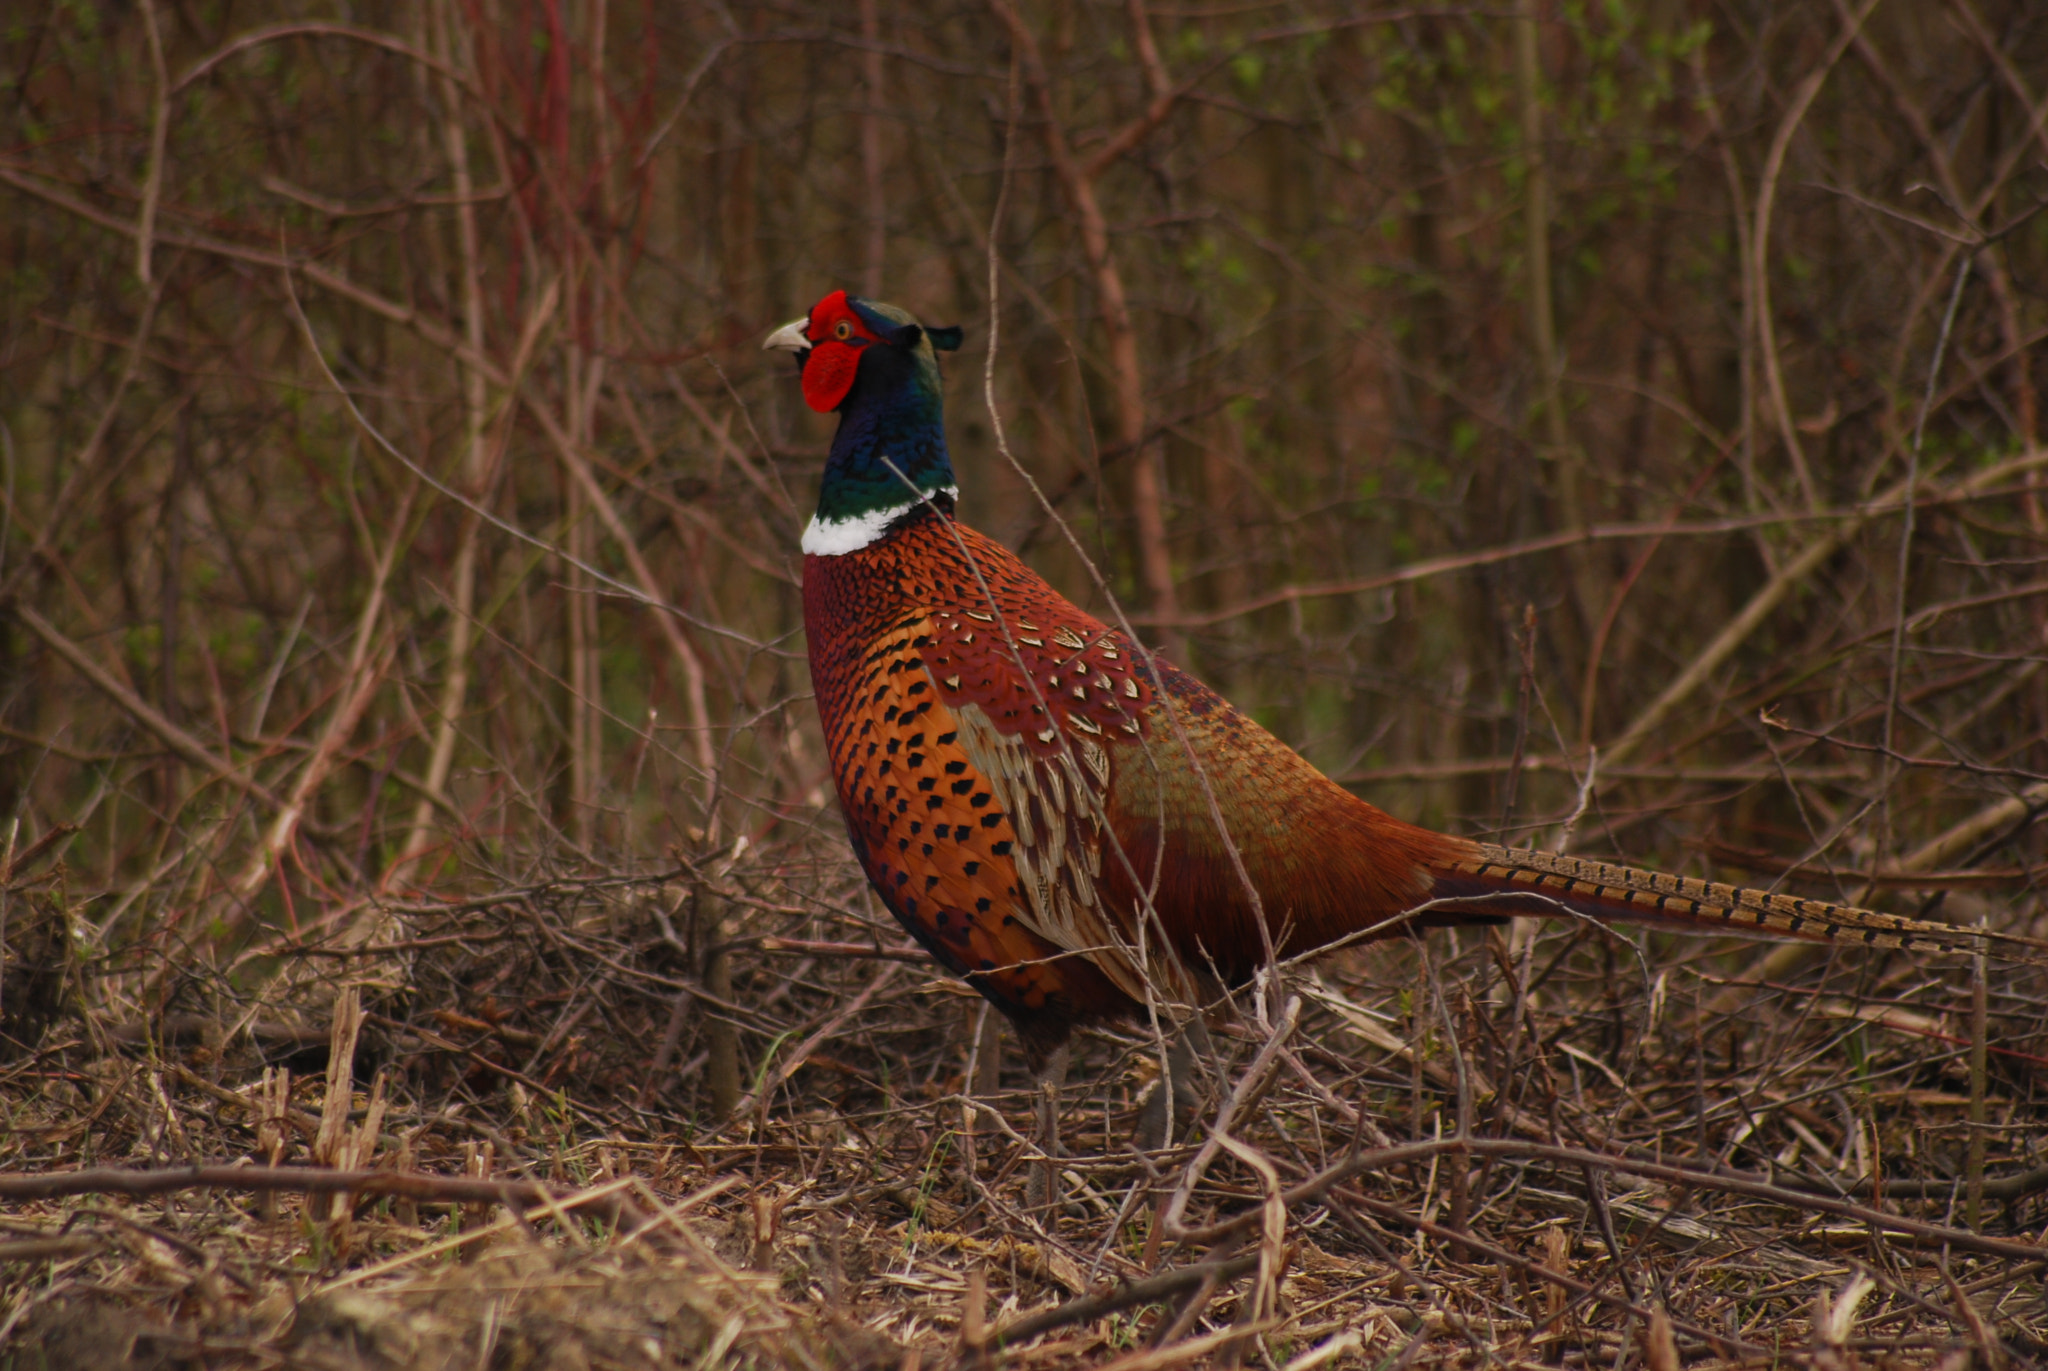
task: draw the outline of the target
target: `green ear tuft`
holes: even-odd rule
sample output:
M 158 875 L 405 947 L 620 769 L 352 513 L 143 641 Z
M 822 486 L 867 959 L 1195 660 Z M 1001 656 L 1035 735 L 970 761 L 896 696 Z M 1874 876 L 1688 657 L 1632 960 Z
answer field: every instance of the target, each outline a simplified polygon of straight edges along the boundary
M 954 351 L 959 349 L 963 340 L 963 329 L 959 326 L 948 326 L 944 327 L 926 327 L 925 332 L 933 347 L 940 351 Z

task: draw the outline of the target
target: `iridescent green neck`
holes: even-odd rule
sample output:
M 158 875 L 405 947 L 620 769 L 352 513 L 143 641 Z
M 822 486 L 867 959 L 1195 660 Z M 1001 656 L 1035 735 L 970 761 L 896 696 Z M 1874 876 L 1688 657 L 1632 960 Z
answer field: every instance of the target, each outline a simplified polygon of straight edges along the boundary
M 946 444 L 936 359 L 924 347 L 911 352 L 880 344 L 866 349 L 855 385 L 840 408 L 841 421 L 824 471 L 816 513 L 803 537 L 803 551 L 813 555 L 840 555 L 865 547 L 884 536 L 894 522 L 930 500 L 949 512 L 957 490 Z

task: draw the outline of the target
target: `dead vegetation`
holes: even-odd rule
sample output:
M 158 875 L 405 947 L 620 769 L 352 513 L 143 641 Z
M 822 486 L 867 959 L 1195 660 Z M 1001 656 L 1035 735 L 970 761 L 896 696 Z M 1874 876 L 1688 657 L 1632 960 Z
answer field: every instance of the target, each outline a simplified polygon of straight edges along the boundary
M 1572 1365 L 2003 1364 L 2048 1353 L 2040 1062 L 2048 1059 L 2048 1019 L 2026 975 L 1993 979 L 1987 1195 L 1968 1226 L 1969 969 L 1904 958 L 1741 956 L 1673 940 L 1647 950 L 1591 931 L 1550 930 L 1512 956 L 1499 934 L 1345 955 L 1240 1004 L 1184 1143 L 1142 1154 L 1128 1142 L 1138 1096 L 1155 1073 L 1143 1040 L 1093 1035 L 1064 1105 L 1061 1207 L 1028 1209 L 1030 1083 L 1013 1059 L 987 1070 L 979 1002 L 894 949 L 835 853 L 799 846 L 639 878 L 561 876 L 445 905 L 404 906 L 406 938 L 354 948 L 310 938 L 280 950 L 260 994 L 238 991 L 224 968 L 186 969 L 207 1012 L 155 1018 L 127 996 L 145 969 L 74 955 L 46 968 L 55 1012 L 38 1048 L 0 1074 L 9 1123 L 1 1150 L 8 1354 L 14 1366 L 731 1366 L 839 1368 L 969 1364 Z M 738 1104 L 720 1124 L 707 1056 L 738 1042 Z M 731 959 L 730 1001 L 712 1003 L 699 968 L 713 943 Z M 16 901 L 68 921 L 80 910 L 17 876 Z
M 2048 332 L 2048 12 L 2026 0 L 1402 7 L 1044 3 L 353 3 L 340 11 L 148 0 L 50 6 L 0 39 L 0 1363 L 10 1367 L 1267 1367 L 2002 1367 L 2048 1359 L 2040 970 L 1549 930 L 1384 946 L 1289 970 L 1221 1015 L 1211 1078 L 1165 1151 L 1128 1145 L 1156 1052 L 1140 1035 L 1088 1037 L 1065 1101 L 1060 1204 L 1031 1209 L 1030 1081 L 979 1007 L 878 918 L 845 851 L 807 693 L 792 556 L 827 433 L 756 350 L 766 330 L 840 283 L 970 328 L 947 391 L 965 512 L 1095 610 L 1116 594 L 1147 632 L 1346 784 L 1424 823 L 2042 936 L 2048 768 L 2041 345 Z

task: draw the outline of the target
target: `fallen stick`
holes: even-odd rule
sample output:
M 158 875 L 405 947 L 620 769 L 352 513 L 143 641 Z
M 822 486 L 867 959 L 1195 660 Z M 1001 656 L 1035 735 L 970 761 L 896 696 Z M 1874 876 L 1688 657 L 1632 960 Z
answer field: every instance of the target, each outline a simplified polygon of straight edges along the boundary
M 215 1164 L 157 1169 L 100 1168 L 42 1174 L 0 1173 L 0 1200 L 23 1201 L 87 1194 L 154 1195 L 192 1189 L 317 1193 L 351 1192 L 364 1196 L 401 1196 L 418 1200 L 502 1204 L 508 1207 L 545 1204 L 565 1211 L 591 1205 L 629 1234 L 651 1222 L 637 1206 L 608 1189 L 586 1190 L 547 1186 L 535 1182 L 440 1176 L 428 1173 Z
M 1653 1311 L 1639 1302 L 1614 1294 L 1473 1235 L 1469 1230 L 1453 1230 L 1405 1211 L 1400 1205 L 1353 1191 L 1342 1196 L 1343 1202 L 1361 1207 L 1392 1223 L 1415 1228 L 1444 1243 L 1462 1245 L 1497 1262 L 1514 1267 L 1532 1279 L 1553 1283 L 1573 1294 L 1648 1321 Z M 1681 1320 L 1672 1319 L 1672 1328 L 1711 1345 L 1719 1344 L 1747 1355 L 1770 1355 L 1770 1349 L 1725 1332 L 1719 1332 Z M 1559 1315 L 1552 1315 L 1544 1324 L 1555 1323 Z
M 1084 1295 L 1047 1310 L 1030 1315 L 996 1331 L 987 1341 L 988 1348 L 1008 1348 L 1058 1328 L 1091 1321 L 1133 1307 L 1153 1303 L 1208 1283 L 1219 1285 L 1256 1269 L 1260 1254 L 1253 1252 L 1218 1260 L 1189 1265 L 1123 1285 L 1104 1293 Z
M 762 936 L 751 943 L 755 950 L 763 953 L 851 959 L 877 959 L 917 964 L 930 962 L 930 955 L 919 947 L 794 939 L 775 936 Z
M 845 1024 L 864 1009 L 872 998 L 897 975 L 898 965 L 890 962 L 853 1000 L 848 1002 L 814 1033 L 756 1081 L 755 1088 L 738 1101 L 730 1113 L 729 1118 L 743 1118 L 765 1103 L 781 1085 L 799 1069 L 810 1055 L 841 1031 Z
M 100 1238 L 89 1236 L 53 1236 L 0 1242 L 0 1263 L 61 1260 L 95 1251 L 105 1245 Z
M 1826 1213 L 1890 1232 L 1944 1244 L 1955 1250 L 2026 1261 L 2048 1259 L 2048 1246 L 1993 1238 L 1931 1222 L 1894 1215 L 1832 1197 L 1809 1194 L 1750 1177 L 1695 1169 L 1572 1148 L 1496 1138 L 1449 1138 L 1361 1152 L 1287 1189 L 1281 1199 L 1290 1206 L 1318 1197 L 1333 1186 L 1367 1172 L 1453 1155 L 1546 1161 L 1569 1167 L 1616 1171 L 1674 1185 L 1744 1195 L 1792 1209 Z M 1260 1220 L 1262 1211 L 1254 1209 L 1207 1226 L 1173 1234 L 1182 1243 L 1211 1243 L 1249 1228 Z

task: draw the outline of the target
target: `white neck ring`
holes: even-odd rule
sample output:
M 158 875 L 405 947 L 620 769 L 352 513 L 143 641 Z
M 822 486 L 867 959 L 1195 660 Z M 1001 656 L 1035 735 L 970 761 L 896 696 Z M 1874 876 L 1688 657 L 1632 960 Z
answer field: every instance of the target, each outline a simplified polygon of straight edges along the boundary
M 900 506 L 872 511 L 839 519 L 827 519 L 821 515 L 814 515 L 802 535 L 800 546 L 804 554 L 816 556 L 838 556 L 861 550 L 879 540 L 890 525 L 922 501 L 907 501 Z M 957 487 L 948 486 L 928 493 L 927 499 L 942 496 L 957 498 Z

